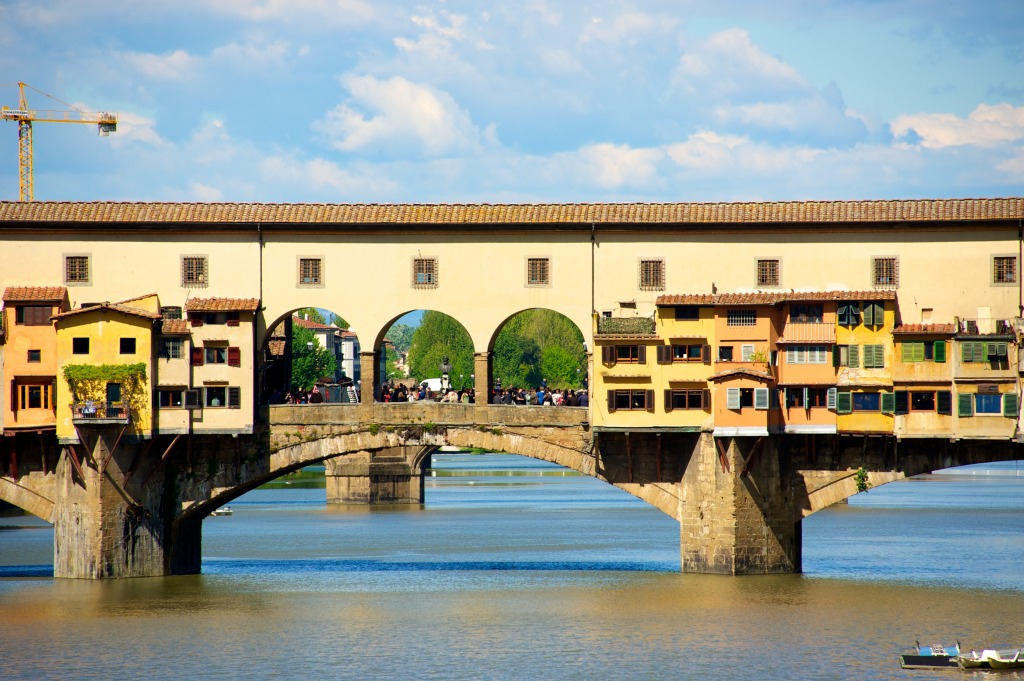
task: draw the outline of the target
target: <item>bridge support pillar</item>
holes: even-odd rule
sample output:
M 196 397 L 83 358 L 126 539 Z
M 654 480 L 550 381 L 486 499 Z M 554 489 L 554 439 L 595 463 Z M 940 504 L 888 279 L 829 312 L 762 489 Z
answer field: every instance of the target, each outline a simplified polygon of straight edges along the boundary
M 169 569 L 170 523 L 164 523 L 163 475 L 144 488 L 137 484 L 125 484 L 126 472 L 145 445 L 120 442 L 121 425 L 104 425 L 82 429 L 81 444 L 66 444 L 57 466 L 53 517 L 54 531 L 54 576 L 60 578 L 110 578 L 166 575 Z M 197 562 L 193 571 L 199 572 Z
M 401 446 L 369 451 L 363 451 L 326 461 L 326 495 L 328 504 L 364 504 L 377 505 L 400 504 L 423 504 L 424 483 L 421 471 L 416 468 L 414 460 L 423 447 Z
M 485 407 L 490 404 L 490 389 L 491 379 L 490 368 L 491 352 L 476 352 L 474 355 L 474 382 L 475 404 L 480 405 Z
M 792 573 L 801 571 L 801 514 L 782 484 L 775 444 L 772 437 L 714 437 L 712 433 L 703 433 L 682 480 L 680 515 L 681 537 L 681 563 L 683 572 L 739 575 Z

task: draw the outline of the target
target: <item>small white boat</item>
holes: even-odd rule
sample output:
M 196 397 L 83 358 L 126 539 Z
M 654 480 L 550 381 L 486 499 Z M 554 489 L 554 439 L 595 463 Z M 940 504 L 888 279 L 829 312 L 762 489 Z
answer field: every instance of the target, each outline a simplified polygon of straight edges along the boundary
M 233 515 L 233 511 L 230 506 L 224 506 L 211 512 L 210 516 L 229 516 Z
M 990 649 L 983 649 L 980 653 L 974 650 L 967 654 L 962 654 L 956 657 L 956 661 L 959 667 L 964 670 L 983 669 L 1024 669 L 1024 648 L 1002 650 Z

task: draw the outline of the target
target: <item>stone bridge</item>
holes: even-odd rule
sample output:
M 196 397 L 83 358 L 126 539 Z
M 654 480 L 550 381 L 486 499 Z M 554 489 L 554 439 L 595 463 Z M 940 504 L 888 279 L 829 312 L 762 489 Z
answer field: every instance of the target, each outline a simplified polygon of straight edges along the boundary
M 519 454 L 558 464 L 617 486 L 680 521 L 681 570 L 700 573 L 755 574 L 799 572 L 801 568 L 801 522 L 804 517 L 869 487 L 940 468 L 1023 457 L 1019 445 L 1011 442 L 979 441 L 897 440 L 891 437 L 786 436 L 717 438 L 710 432 L 592 429 L 588 408 L 503 406 L 430 403 L 365 403 L 346 405 L 284 405 L 263 408 L 258 433 L 252 436 L 164 435 L 139 443 L 122 442 L 123 427 L 102 423 L 80 431 L 82 443 L 58 449 L 41 438 L 38 446 L 7 454 L 0 483 L 0 498 L 55 524 L 55 576 L 85 578 L 169 575 L 199 572 L 201 562 L 202 520 L 217 508 L 271 480 L 315 463 L 327 467 L 327 503 L 423 503 L 423 474 L 431 452 L 445 445 Z

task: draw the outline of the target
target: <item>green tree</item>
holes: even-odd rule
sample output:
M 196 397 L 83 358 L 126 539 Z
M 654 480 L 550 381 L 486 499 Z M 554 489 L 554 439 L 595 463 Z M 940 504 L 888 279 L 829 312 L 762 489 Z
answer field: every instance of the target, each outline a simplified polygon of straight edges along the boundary
M 386 336 L 394 345 L 398 353 L 407 353 L 411 345 L 413 336 L 416 328 L 405 324 L 393 324 L 387 333 Z
M 497 336 L 494 347 L 494 378 L 502 377 L 503 385 L 539 385 L 541 378 L 546 379 L 550 387 L 582 387 L 582 373 L 575 370 L 585 366 L 586 354 L 583 348 L 583 335 L 572 321 L 560 313 L 545 309 L 534 309 L 521 312 L 508 320 Z
M 418 380 L 434 377 L 439 377 L 441 373 L 439 367 L 444 357 L 448 357 L 453 369 L 451 374 L 457 378 L 460 374 L 467 376 L 473 373 L 474 367 L 473 360 L 474 350 L 471 338 L 463 326 L 452 317 L 435 311 L 426 311 L 419 326 L 413 334 L 408 354 L 408 362 L 411 376 Z
M 294 313 L 297 317 L 321 324 L 326 325 L 326 319 L 322 312 L 317 308 L 301 308 Z
M 308 390 L 312 388 L 318 380 L 326 376 L 333 376 L 336 369 L 336 361 L 334 357 L 327 349 L 320 345 L 319 340 L 313 332 L 298 324 L 293 324 L 291 340 L 292 354 L 292 386 L 297 389 Z M 310 350 L 309 342 L 313 344 Z
M 576 370 L 583 369 L 580 361 L 571 353 L 560 346 L 554 345 L 543 351 L 541 361 L 541 371 L 549 387 L 556 388 L 577 388 L 582 386 L 582 374 Z
M 539 385 L 541 377 L 540 368 L 541 350 L 535 341 L 517 334 L 503 330 L 496 339 L 492 358 L 492 374 L 494 379 L 501 379 L 503 387 L 525 387 Z

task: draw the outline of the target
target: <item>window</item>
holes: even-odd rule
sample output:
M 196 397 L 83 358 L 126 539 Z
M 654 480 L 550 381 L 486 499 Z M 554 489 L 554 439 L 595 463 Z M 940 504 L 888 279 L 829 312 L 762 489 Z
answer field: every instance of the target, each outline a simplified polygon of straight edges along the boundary
M 69 285 L 80 284 L 88 284 L 90 281 L 90 264 L 88 255 L 69 255 L 65 257 L 65 283 Z
M 73 354 L 89 354 L 90 350 L 90 339 L 86 337 L 85 338 L 80 337 L 72 339 L 72 350 Z
M 227 407 L 227 387 L 212 386 L 204 388 L 204 406 L 212 408 Z
M 184 388 L 172 388 L 170 389 L 158 389 L 158 406 L 162 408 L 181 408 L 184 404 Z
M 16 409 L 50 409 L 52 402 L 52 384 L 17 384 L 16 401 Z
M 1002 395 L 998 393 L 990 394 L 977 393 L 975 396 L 975 414 L 1000 414 L 1002 411 Z
M 727 326 L 754 326 L 756 323 L 756 311 L 748 309 L 741 309 L 737 310 L 727 310 Z
M 885 257 L 873 257 L 871 262 L 872 272 L 872 284 L 874 288 L 889 289 L 894 289 L 898 287 L 899 283 L 899 265 L 898 258 L 893 256 L 887 256 Z
M 49 306 L 36 306 L 28 305 L 26 306 L 17 306 L 15 309 L 15 324 L 19 325 L 34 326 L 46 326 L 50 325 L 50 317 L 53 309 Z
M 945 341 L 941 340 L 934 341 L 906 342 L 901 343 L 901 358 L 903 362 L 917 362 L 932 361 L 938 363 L 944 363 L 946 360 L 946 352 Z
M 664 290 L 665 286 L 665 266 L 664 259 L 641 259 L 639 266 L 639 288 L 642 290 Z
M 757 287 L 776 287 L 780 286 L 780 259 L 759 259 L 757 262 Z
M 413 273 L 412 284 L 414 288 L 436 288 L 438 285 L 438 270 L 436 258 L 413 258 Z
M 225 346 L 204 346 L 204 360 L 205 364 L 226 364 L 227 362 L 228 348 Z
M 160 348 L 159 357 L 169 359 L 179 359 L 183 357 L 183 339 L 179 338 L 162 338 Z
M 178 320 L 182 319 L 182 308 L 179 306 L 162 306 L 160 309 L 162 319 L 174 320 Z
M 608 411 L 625 410 L 644 410 L 653 409 L 653 398 L 654 394 L 653 390 L 608 390 Z
M 817 323 L 819 324 L 823 322 L 823 305 L 819 304 L 791 304 L 790 311 L 789 321 L 797 323 Z
M 703 361 L 703 344 L 696 344 L 694 345 L 671 345 L 672 356 L 671 354 L 672 361 Z
M 884 345 L 865 345 L 862 347 L 863 353 L 863 368 L 884 368 Z
M 710 409 L 710 391 L 705 389 L 679 390 L 665 389 L 665 408 L 667 412 L 675 409 L 690 410 L 706 410 Z
M 121 338 L 119 345 L 120 354 L 136 354 L 136 338 Z
M 526 285 L 536 287 L 550 286 L 550 262 L 549 258 L 541 258 L 526 258 Z
M 746 362 L 750 362 L 754 361 L 755 347 L 753 344 L 741 344 L 741 361 Z
M 323 262 L 321 258 L 307 257 L 300 257 L 298 263 L 298 286 L 319 286 L 323 285 Z
M 208 262 L 206 256 L 182 256 L 181 261 L 182 279 L 182 287 L 189 288 L 206 288 L 208 285 Z
M 769 388 L 726 388 L 726 402 L 727 409 L 736 410 L 752 407 L 758 410 L 766 410 L 770 407 L 769 392 Z
M 27 363 L 37 363 L 41 362 L 41 350 L 36 349 L 36 350 L 31 349 L 27 351 Z
M 860 359 L 859 346 L 853 345 L 836 345 L 833 357 L 833 365 L 837 367 L 841 367 L 860 368 Z
M 827 364 L 827 346 L 821 345 L 813 345 L 809 346 L 799 345 L 788 346 L 786 353 L 786 360 L 787 364 Z
M 992 261 L 992 284 L 997 285 L 1009 285 L 1016 284 L 1018 280 L 1017 269 L 1017 256 L 1010 255 L 1008 256 L 993 256 Z
M 699 307 L 694 305 L 686 305 L 684 306 L 675 306 L 674 315 L 676 320 L 684 321 L 690 321 L 699 320 Z
M 615 348 L 615 361 L 618 363 L 645 363 L 645 352 L 642 352 L 641 348 L 645 349 L 645 346 L 635 345 L 617 345 Z M 641 360 L 641 354 L 644 356 Z
M 856 327 L 860 322 L 860 305 L 856 302 L 846 302 L 838 304 L 837 311 L 837 321 L 839 325 L 849 327 Z
M 825 388 L 799 387 L 789 387 L 785 389 L 785 403 L 787 407 L 808 409 L 813 408 L 825 408 L 829 406 L 829 389 Z
M 733 361 L 733 346 L 729 345 L 729 346 L 724 345 L 719 347 L 718 352 L 718 361 L 723 362 L 729 362 Z
M 1008 343 L 1004 342 L 990 342 L 970 341 L 968 342 L 961 342 L 961 358 L 963 363 L 974 363 L 993 362 L 1002 363 L 1008 361 Z
M 852 393 L 852 407 L 853 411 L 869 411 L 876 412 L 880 411 L 881 401 L 881 394 L 876 392 L 870 393 Z
M 914 391 L 909 393 L 909 407 L 911 411 L 927 411 L 932 412 L 936 410 L 936 392 Z
M 885 321 L 884 314 L 884 306 L 878 302 L 864 302 L 862 308 L 862 321 L 865 326 L 872 326 L 879 327 L 884 326 Z

